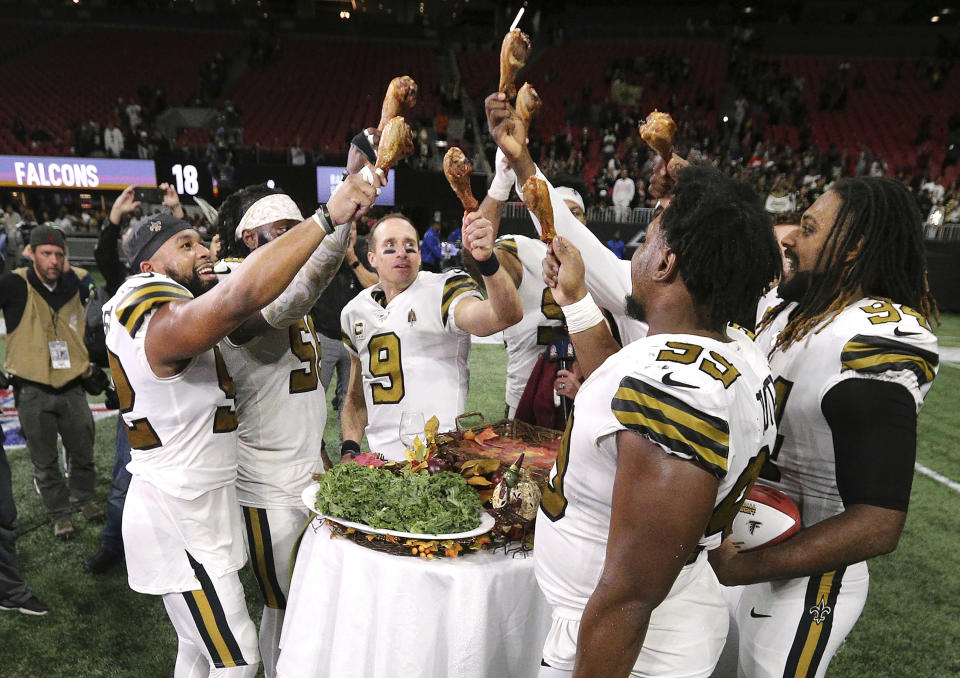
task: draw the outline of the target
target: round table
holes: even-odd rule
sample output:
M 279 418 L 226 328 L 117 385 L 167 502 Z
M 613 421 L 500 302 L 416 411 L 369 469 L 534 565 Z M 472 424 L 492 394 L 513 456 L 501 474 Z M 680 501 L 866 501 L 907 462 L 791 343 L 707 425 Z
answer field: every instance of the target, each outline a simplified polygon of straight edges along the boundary
M 440 558 L 433 560 L 393 555 L 362 547 L 344 538 L 330 538 L 330 529 L 315 518 L 306 529 L 297 555 L 280 644 L 278 676 L 286 678 L 397 678 L 407 676 L 419 678 L 535 678 L 539 670 L 542 646 L 550 623 L 550 611 L 535 579 L 532 553 L 526 557 L 485 551 L 467 554 L 456 559 Z

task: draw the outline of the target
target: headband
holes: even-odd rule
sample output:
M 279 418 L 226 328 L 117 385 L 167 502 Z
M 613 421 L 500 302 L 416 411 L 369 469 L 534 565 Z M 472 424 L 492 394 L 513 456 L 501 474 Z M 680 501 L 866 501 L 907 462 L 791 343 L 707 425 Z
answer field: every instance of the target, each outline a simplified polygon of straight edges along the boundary
M 356 134 L 353 138 L 351 142 L 352 145 L 358 148 L 371 163 L 376 163 L 376 152 L 372 146 L 373 134 L 369 135 L 364 131 Z
M 256 201 L 247 209 L 235 231 L 235 239 L 241 240 L 245 231 L 258 228 L 263 225 L 282 220 L 294 220 L 298 222 L 303 221 L 303 217 L 294 201 L 287 194 L 271 194 Z
M 564 201 L 568 200 L 574 202 L 579 206 L 581 210 L 585 211 L 585 207 L 584 202 L 580 194 L 575 189 L 563 186 L 553 188 Z

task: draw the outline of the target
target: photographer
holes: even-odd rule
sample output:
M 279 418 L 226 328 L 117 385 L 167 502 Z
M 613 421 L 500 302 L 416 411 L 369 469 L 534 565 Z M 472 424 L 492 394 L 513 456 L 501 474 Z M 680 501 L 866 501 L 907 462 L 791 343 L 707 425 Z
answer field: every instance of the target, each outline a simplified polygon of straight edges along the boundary
M 94 423 L 81 382 L 93 374 L 79 319 L 85 315 L 83 307 L 93 283 L 88 273 L 77 266 L 65 271 L 66 247 L 63 233 L 53 227 L 39 226 L 31 231 L 29 240 L 33 261 L 31 266 L 17 269 L 0 277 L 0 302 L 8 332 L 5 371 L 12 376 L 22 429 L 34 468 L 34 475 L 43 506 L 54 523 L 54 536 L 60 539 L 70 539 L 75 533 L 71 513 L 78 508 L 88 520 L 102 520 L 105 512 L 92 501 L 95 478 L 93 458 Z M 60 470 L 57 443 L 58 432 L 62 438 L 69 462 L 69 488 Z

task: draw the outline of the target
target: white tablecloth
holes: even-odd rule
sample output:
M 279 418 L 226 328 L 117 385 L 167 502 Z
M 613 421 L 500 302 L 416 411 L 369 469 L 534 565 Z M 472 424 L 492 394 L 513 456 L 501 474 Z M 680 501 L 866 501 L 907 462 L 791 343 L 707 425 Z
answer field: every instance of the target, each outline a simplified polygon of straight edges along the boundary
M 391 555 L 362 547 L 343 538 L 329 539 L 330 529 L 314 521 L 307 529 L 298 552 L 281 639 L 278 677 L 289 678 L 533 678 L 538 674 L 542 645 L 549 627 L 551 613 L 535 581 L 532 554 L 526 558 L 482 552 L 468 554 L 457 559 L 425 559 Z

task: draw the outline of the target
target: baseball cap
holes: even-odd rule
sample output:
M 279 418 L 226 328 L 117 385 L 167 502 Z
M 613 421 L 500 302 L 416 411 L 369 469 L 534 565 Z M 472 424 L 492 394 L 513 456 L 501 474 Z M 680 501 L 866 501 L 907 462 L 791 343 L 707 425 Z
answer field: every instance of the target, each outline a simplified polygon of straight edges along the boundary
M 35 248 L 42 245 L 54 245 L 66 250 L 65 237 L 61 231 L 50 226 L 44 225 L 40 225 L 33 228 L 30 233 L 29 243 L 31 247 Z
M 129 257 L 131 269 L 138 273 L 141 263 L 150 259 L 157 250 L 171 237 L 181 231 L 193 228 L 190 224 L 168 213 L 159 213 L 144 218 L 137 224 L 133 226 L 134 230 L 128 241 L 125 249 Z

